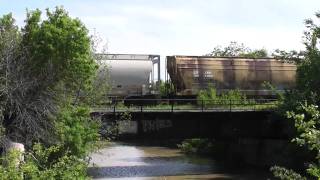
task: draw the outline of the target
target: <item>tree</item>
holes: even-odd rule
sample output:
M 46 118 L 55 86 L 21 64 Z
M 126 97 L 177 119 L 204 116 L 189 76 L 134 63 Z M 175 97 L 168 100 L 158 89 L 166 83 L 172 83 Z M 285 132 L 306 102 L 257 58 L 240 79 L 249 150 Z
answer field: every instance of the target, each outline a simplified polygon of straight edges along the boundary
M 237 42 L 233 41 L 231 41 L 229 45 L 223 48 L 220 46 L 216 46 L 211 53 L 207 54 L 208 56 L 223 57 L 237 57 L 256 58 L 264 58 L 268 56 L 267 51 L 264 49 L 260 49 L 252 50 L 244 45 L 245 44 L 238 44 Z
M 320 111 L 318 110 L 318 106 L 314 105 L 310 105 L 306 102 L 300 104 L 295 110 L 287 112 L 287 117 L 295 121 L 295 126 L 297 130 L 298 135 L 291 141 L 302 147 L 306 147 L 311 152 L 316 152 L 315 162 L 308 163 L 308 167 L 305 172 L 310 176 L 319 179 L 320 177 L 320 128 L 319 130 L 320 122 Z M 282 167 L 275 166 L 271 168 L 276 177 L 283 179 L 298 179 L 296 180 L 304 179 L 308 179 L 293 171 Z
M 297 133 L 296 137 L 292 141 L 299 145 L 307 148 L 312 152 L 316 153 L 316 155 L 313 162 L 308 163 L 308 167 L 305 172 L 309 177 L 319 179 L 320 177 L 320 113 L 319 109 L 320 101 L 320 59 L 319 43 L 320 37 L 320 26 L 316 24 L 310 19 L 306 20 L 306 30 L 305 32 L 304 43 L 306 47 L 303 57 L 299 61 L 297 68 L 297 90 L 293 92 L 290 96 L 285 97 L 284 103 L 291 105 L 285 108 L 292 108 L 287 110 L 287 117 L 294 120 Z M 308 179 L 300 175 L 292 170 L 288 170 L 284 168 L 276 166 L 271 169 L 278 178 L 283 179 Z M 320 13 L 316 13 L 316 17 L 320 20 Z
M 306 47 L 306 54 L 304 59 L 299 65 L 297 71 L 297 86 L 301 92 L 303 92 L 310 102 L 313 103 L 320 104 L 320 53 L 319 48 L 320 30 L 320 26 L 316 24 L 309 18 L 306 22 L 307 31 L 305 31 L 305 39 L 304 43 Z M 317 13 L 316 16 L 320 20 L 320 13 Z
M 48 141 L 52 139 L 53 121 L 51 120 L 59 110 L 62 104 L 65 103 L 74 97 L 74 93 L 80 89 L 85 89 L 89 87 L 97 69 L 97 65 L 94 60 L 90 45 L 90 38 L 87 30 L 80 20 L 71 18 L 63 8 L 57 7 L 54 11 L 46 10 L 47 20 L 41 20 L 41 12 L 38 10 L 28 12 L 24 27 L 21 31 L 14 23 L 14 20 L 10 14 L 0 18 L 0 29 L 1 33 L 0 38 L 0 90 L 2 125 L 6 129 L 5 134 L 9 139 L 31 145 L 34 140 Z
M 299 52 L 295 50 L 288 51 L 277 49 L 272 53 L 272 57 L 274 57 L 276 59 L 281 60 L 285 62 L 300 64 L 300 62 L 304 59 L 305 53 L 304 51 L 299 51 Z
M 86 179 L 86 157 L 99 139 L 100 122 L 91 119 L 89 106 L 91 102 L 103 96 L 108 87 L 108 78 L 107 67 L 101 65 L 98 71 L 98 65 L 95 60 L 95 50 L 93 46 L 94 40 L 88 35 L 88 31 L 79 19 L 72 19 L 63 8 L 57 7 L 54 11 L 46 10 L 46 20 L 41 20 L 41 10 L 29 11 L 23 29 L 17 27 L 11 13 L 0 18 L 0 138 L 1 142 L 12 140 L 27 145 L 27 150 L 24 154 L 25 160 L 20 162 L 21 152 L 5 149 L 7 154 L 0 156 L 0 176 L 9 179 Z M 0 144 L 2 148 L 4 144 Z

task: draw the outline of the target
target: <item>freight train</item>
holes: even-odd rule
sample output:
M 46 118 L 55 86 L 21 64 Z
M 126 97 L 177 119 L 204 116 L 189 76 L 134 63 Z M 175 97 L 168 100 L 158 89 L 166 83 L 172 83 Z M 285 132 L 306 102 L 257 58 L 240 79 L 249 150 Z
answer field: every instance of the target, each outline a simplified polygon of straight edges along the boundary
M 175 96 L 188 96 L 193 97 L 197 95 L 199 91 L 212 86 L 220 93 L 233 89 L 237 89 L 247 96 L 258 97 L 269 97 L 275 94 L 262 84 L 267 82 L 274 86 L 277 92 L 295 88 L 296 65 L 295 64 L 282 61 L 271 58 L 261 58 L 225 57 L 199 56 L 167 56 L 165 63 L 165 82 L 170 82 L 173 87 Z M 127 97 L 141 97 L 153 95 L 159 95 L 160 71 L 160 55 L 154 55 L 120 54 L 107 54 L 103 60 L 107 63 L 109 67 L 112 89 L 108 96 Z

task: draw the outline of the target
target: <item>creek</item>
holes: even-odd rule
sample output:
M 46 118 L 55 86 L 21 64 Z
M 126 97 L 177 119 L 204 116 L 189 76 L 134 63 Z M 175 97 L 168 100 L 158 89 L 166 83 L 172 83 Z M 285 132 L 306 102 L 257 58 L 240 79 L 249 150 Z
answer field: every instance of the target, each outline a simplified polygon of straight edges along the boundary
M 162 146 L 146 145 L 140 145 L 136 143 L 126 143 L 116 142 L 92 154 L 91 155 L 91 166 L 88 171 L 89 175 L 95 179 L 106 179 L 151 180 L 162 180 L 195 179 L 199 179 L 203 180 L 210 179 L 228 180 L 231 179 L 268 179 L 270 172 L 241 166 L 233 167 L 228 164 L 206 157 L 195 155 L 184 155 L 179 149 Z

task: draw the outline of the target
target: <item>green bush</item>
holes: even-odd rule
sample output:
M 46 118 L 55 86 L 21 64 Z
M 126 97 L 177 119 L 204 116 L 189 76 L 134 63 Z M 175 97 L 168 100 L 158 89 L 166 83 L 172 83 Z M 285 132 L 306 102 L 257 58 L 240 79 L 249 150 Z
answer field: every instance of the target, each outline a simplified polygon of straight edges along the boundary
M 292 170 L 277 166 L 274 166 L 269 169 L 273 172 L 274 176 L 282 180 L 306 180 L 306 178 L 301 176 L 301 175 Z
M 208 107 L 223 105 L 229 105 L 230 103 L 239 105 L 246 104 L 248 101 L 245 95 L 242 94 L 239 89 L 234 90 L 230 90 L 220 95 L 217 94 L 217 90 L 213 87 L 210 84 L 209 87 L 207 90 L 200 90 L 197 96 L 197 102 L 199 105 L 203 105 L 204 107 Z
M 306 175 L 315 179 L 320 179 L 320 143 L 319 145 L 320 139 L 320 132 L 319 128 L 320 124 L 320 111 L 317 105 L 311 105 L 306 102 L 304 103 L 300 103 L 300 105 L 295 111 L 291 111 L 287 112 L 287 117 L 294 120 L 297 132 L 297 136 L 291 141 L 302 147 L 306 147 L 310 152 L 315 152 L 317 153 L 313 161 L 314 162 L 308 162 L 308 167 L 306 170 Z M 284 180 L 288 179 L 295 179 L 293 177 L 303 177 L 301 179 L 308 179 L 300 175 L 292 170 L 289 170 L 282 167 L 275 166 L 271 168 L 271 170 L 275 176 L 279 178 Z M 296 180 L 300 178 L 295 178 Z
M 91 102 L 103 97 L 108 89 L 107 73 L 101 74 L 97 71 L 98 66 L 94 59 L 94 52 L 88 31 L 79 19 L 71 18 L 62 7 L 58 7 L 53 11 L 47 10 L 45 19 L 41 21 L 41 10 L 27 12 L 26 24 L 20 31 L 11 14 L 0 17 L 0 27 L 1 31 L 0 40 L 0 56 L 6 58 L 0 58 L 1 79 L 0 86 L 1 95 L 0 108 L 0 142 L 2 146 L 3 139 L 11 139 L 17 142 L 22 142 L 26 148 L 25 159 L 19 163 L 18 158 L 22 155 L 14 151 L 0 156 L 0 179 L 86 179 L 86 155 L 95 147 L 95 143 L 99 138 L 99 131 L 100 123 L 91 119 L 89 107 L 81 107 L 81 103 L 89 106 Z M 33 144 L 38 141 L 42 144 Z
M 69 105 L 62 107 L 55 120 L 56 142 L 56 145 L 46 146 L 39 143 L 35 144 L 31 150 L 27 151 L 24 155 L 24 161 L 17 165 L 17 159 L 20 155 L 19 152 L 12 151 L 3 156 L 1 160 L 4 165 L 0 167 L 0 177 L 7 179 L 18 179 L 16 180 L 25 179 L 88 179 L 86 172 L 88 164 L 86 158 L 89 152 L 96 147 L 96 143 L 99 139 L 99 134 L 100 122 L 91 119 L 89 108 L 85 107 L 76 107 Z
M 12 151 L 1 157 L 0 160 L 1 165 L 0 166 L 0 175 L 1 179 L 13 179 L 11 180 L 18 179 L 23 179 L 22 172 L 23 174 L 22 168 L 16 168 L 20 166 L 17 164 L 20 153 L 17 151 Z M 30 169 L 34 169 L 31 167 L 27 168 Z
M 70 151 L 71 154 L 77 157 L 82 158 L 86 156 L 88 152 L 94 148 L 95 142 L 99 140 L 100 135 L 99 134 L 100 125 L 101 123 L 97 120 L 93 120 L 90 116 L 90 112 L 89 108 L 85 107 L 74 107 L 69 105 L 69 106 L 64 107 L 58 115 L 55 122 L 56 132 L 60 143 L 62 144 L 65 151 Z
M 174 88 L 173 84 L 169 81 L 168 82 L 164 82 L 160 80 L 159 87 L 159 92 L 162 97 L 163 97 L 174 94 L 175 91 Z
M 229 104 L 231 102 L 234 104 L 240 104 L 240 105 L 246 102 L 246 96 L 242 94 L 241 94 L 240 90 L 236 89 L 237 90 L 230 90 L 226 92 L 228 93 L 224 93 L 221 95 L 221 99 L 223 100 L 227 100 L 222 103 L 223 104 Z
M 316 153 L 316 155 L 311 161 L 307 159 L 304 165 L 309 165 L 306 169 L 300 172 L 307 177 L 303 177 L 292 170 L 288 170 L 284 168 L 276 166 L 271 169 L 275 176 L 281 179 L 320 179 L 320 112 L 319 108 L 320 102 L 320 77 L 319 79 L 320 71 L 320 51 L 319 47 L 320 35 L 320 25 L 316 23 L 320 18 L 320 13 L 316 12 L 316 21 L 309 19 L 305 20 L 306 28 L 304 39 L 305 51 L 303 54 L 302 58 L 296 59 L 297 65 L 296 90 L 284 96 L 280 111 L 286 111 L 288 118 L 294 121 L 296 130 L 295 138 L 292 141 L 298 145 L 306 148 L 312 153 Z
M 89 107 L 76 107 L 69 105 L 62 107 L 55 120 L 56 145 L 51 145 L 45 146 L 39 143 L 35 144 L 32 149 L 23 154 L 24 160 L 19 164 L 17 163 L 20 156 L 20 152 L 14 151 L 9 152 L 0 159 L 2 166 L 0 164 L 0 177 L 4 179 L 20 180 L 25 179 L 88 179 L 86 172 L 88 164 L 86 157 L 88 153 L 96 147 L 96 143 L 99 139 L 99 134 L 100 122 L 92 119 L 91 120 Z
M 21 155 L 21 152 L 17 151 L 10 151 L 4 156 L 0 160 L 1 165 L 0 166 L 0 175 L 1 179 L 12 180 L 35 179 L 41 180 L 54 179 L 68 180 L 71 179 L 88 179 L 86 172 L 87 162 L 75 156 L 68 153 L 61 156 L 60 157 L 55 157 L 59 151 L 63 148 L 59 145 L 46 148 L 40 144 L 35 144 L 32 151 L 24 154 L 24 161 L 21 161 L 18 165 L 18 159 Z
M 203 154 L 210 153 L 213 149 L 213 144 L 207 139 L 196 138 L 192 139 L 188 139 L 184 140 L 181 144 L 178 144 L 178 148 L 180 148 L 182 152 L 189 154 Z
M 210 86 L 209 87 L 207 90 L 200 90 L 197 97 L 198 104 L 200 104 L 206 107 L 209 106 L 211 106 L 218 103 L 220 101 L 215 88 L 214 88 Z
M 35 144 L 32 149 L 23 154 L 24 160 L 19 163 L 20 152 L 16 151 L 11 151 L 0 157 L 0 179 L 18 180 L 27 179 L 87 179 L 86 171 L 88 164 L 86 157 L 91 150 L 96 147 L 96 143 L 99 139 L 99 131 L 100 123 L 92 119 L 91 120 L 89 108 L 83 107 L 76 107 L 69 105 L 62 108 L 55 120 L 56 140 L 56 145 L 51 145 L 45 146 L 39 143 Z

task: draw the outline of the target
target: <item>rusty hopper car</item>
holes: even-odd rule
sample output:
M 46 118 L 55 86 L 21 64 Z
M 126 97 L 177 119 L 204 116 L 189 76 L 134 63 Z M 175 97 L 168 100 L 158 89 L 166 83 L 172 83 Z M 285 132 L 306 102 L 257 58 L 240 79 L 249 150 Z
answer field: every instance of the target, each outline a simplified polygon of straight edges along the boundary
M 275 59 L 269 58 L 254 59 L 235 57 L 218 57 L 196 56 L 167 56 L 167 71 L 178 95 L 195 95 L 202 89 L 206 89 L 210 84 L 217 89 L 218 93 L 233 89 L 239 89 L 240 91 L 248 96 L 271 96 L 275 94 L 266 88 L 263 84 L 267 82 L 271 83 L 277 90 L 281 91 L 294 88 L 295 84 L 296 69 L 296 65 L 290 63 L 286 63 Z

